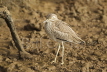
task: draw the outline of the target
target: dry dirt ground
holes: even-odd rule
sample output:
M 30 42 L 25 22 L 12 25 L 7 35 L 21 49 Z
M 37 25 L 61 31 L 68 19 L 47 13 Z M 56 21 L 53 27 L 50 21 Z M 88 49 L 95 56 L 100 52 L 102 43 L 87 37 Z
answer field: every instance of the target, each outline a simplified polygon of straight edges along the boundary
M 2 4 L 8 8 L 11 13 L 13 19 L 19 36 L 26 51 L 30 53 L 33 57 L 33 59 L 25 59 L 27 58 L 21 59 L 19 58 L 18 51 L 13 42 L 12 39 L 9 29 L 3 19 L 0 19 L 0 72 L 107 72 L 107 0 L 2 0 Z M 59 43 L 49 40 L 49 38 L 46 34 L 43 28 L 43 21 L 46 20 L 45 16 L 50 13 L 54 13 L 58 15 L 58 18 L 68 23 L 72 28 L 86 43 L 86 45 L 73 44 L 67 43 L 65 45 L 65 51 L 64 60 L 65 64 L 61 66 L 61 50 L 58 56 L 57 63 L 51 63 L 54 59 L 57 49 L 57 44 Z

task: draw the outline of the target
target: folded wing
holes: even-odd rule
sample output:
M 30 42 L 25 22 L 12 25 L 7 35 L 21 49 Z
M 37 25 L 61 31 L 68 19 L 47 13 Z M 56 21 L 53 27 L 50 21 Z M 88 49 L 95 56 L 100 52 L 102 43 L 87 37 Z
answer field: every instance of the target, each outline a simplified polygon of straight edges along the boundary
M 56 26 L 52 26 L 56 28 L 53 28 L 53 33 L 55 38 L 60 40 L 69 42 L 78 43 L 85 42 L 80 38 L 78 37 L 76 33 L 71 29 L 73 28 L 71 28 L 67 25 L 68 24 L 60 20 L 56 21 L 52 24 Z

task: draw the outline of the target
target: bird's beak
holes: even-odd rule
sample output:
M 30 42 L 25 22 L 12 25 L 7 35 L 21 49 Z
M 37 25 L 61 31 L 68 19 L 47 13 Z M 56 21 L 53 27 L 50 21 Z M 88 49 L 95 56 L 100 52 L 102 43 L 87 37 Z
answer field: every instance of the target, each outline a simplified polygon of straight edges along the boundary
M 46 23 L 46 21 L 43 21 L 43 23 Z
M 43 22 L 44 23 L 45 23 L 49 20 L 48 19 Z

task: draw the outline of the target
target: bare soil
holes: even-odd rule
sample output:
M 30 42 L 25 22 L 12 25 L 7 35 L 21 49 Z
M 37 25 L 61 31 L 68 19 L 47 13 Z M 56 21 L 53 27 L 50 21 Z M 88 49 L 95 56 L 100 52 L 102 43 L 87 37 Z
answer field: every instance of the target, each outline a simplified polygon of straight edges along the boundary
M 20 59 L 19 56 L 18 51 L 14 44 L 8 27 L 3 19 L 0 19 L 0 72 L 107 72 L 107 0 L 2 0 L 2 4 L 8 8 L 11 14 L 13 19 L 19 36 L 26 51 L 30 53 L 33 57 L 32 59 L 26 59 L 28 58 Z M 44 26 L 43 21 L 46 20 L 45 16 L 50 13 L 54 13 L 58 15 L 58 18 L 68 23 L 72 28 L 86 43 L 86 45 L 82 45 L 69 43 L 65 43 L 65 51 L 64 60 L 65 64 L 61 66 L 61 50 L 60 52 L 57 59 L 57 63 L 52 63 L 55 57 L 57 51 L 57 47 L 58 43 L 50 40 L 49 39 L 44 30 L 43 27 Z

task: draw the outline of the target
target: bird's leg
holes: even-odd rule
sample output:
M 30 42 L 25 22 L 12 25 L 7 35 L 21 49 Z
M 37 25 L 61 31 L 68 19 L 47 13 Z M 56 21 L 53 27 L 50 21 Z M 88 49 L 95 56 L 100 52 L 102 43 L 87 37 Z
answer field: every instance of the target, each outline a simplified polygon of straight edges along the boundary
M 60 45 L 59 43 L 58 49 L 56 55 L 56 56 L 53 62 L 56 62 L 56 59 L 60 49 Z
M 62 41 L 62 63 L 60 64 L 64 64 L 63 58 L 64 56 L 64 45 Z

